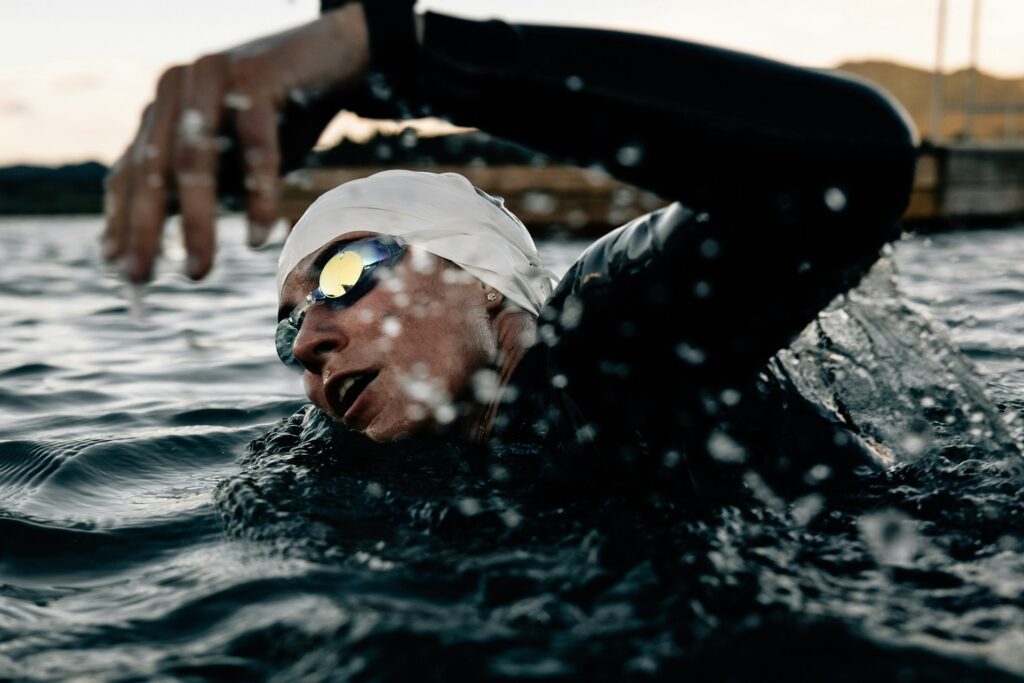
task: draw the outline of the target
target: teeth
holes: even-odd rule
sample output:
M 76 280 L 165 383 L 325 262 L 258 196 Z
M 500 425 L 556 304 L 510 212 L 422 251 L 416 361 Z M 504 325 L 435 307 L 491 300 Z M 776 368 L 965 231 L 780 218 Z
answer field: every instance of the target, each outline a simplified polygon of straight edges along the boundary
M 338 399 L 339 403 L 343 403 L 346 395 L 349 389 L 354 385 L 356 381 L 356 377 L 350 377 L 345 379 L 339 389 L 338 394 Z

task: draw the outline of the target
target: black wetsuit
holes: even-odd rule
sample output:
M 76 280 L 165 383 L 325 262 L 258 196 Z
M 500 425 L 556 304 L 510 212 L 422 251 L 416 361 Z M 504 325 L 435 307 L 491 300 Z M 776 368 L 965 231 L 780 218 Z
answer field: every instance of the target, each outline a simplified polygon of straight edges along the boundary
M 833 297 L 855 284 L 897 232 L 897 221 L 908 200 L 915 160 L 914 132 L 888 96 L 866 82 L 680 41 L 606 31 L 470 21 L 427 13 L 422 43 L 416 43 L 408 1 L 369 4 L 374 100 L 360 110 L 391 115 L 437 115 L 522 143 L 551 157 L 583 165 L 598 164 L 614 176 L 678 202 L 623 226 L 592 245 L 570 270 L 539 317 L 540 343 L 529 351 L 511 379 L 518 396 L 497 416 L 497 440 L 546 440 L 572 468 L 581 466 L 607 481 L 631 482 L 679 471 L 705 488 L 704 473 L 776 457 L 786 437 L 757 382 L 759 372 Z M 814 416 L 814 407 L 795 406 L 793 412 Z

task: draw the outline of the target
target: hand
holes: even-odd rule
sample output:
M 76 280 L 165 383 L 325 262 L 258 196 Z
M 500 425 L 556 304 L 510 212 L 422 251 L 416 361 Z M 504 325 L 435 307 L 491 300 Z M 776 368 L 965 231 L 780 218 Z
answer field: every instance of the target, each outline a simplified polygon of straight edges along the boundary
M 137 135 L 106 180 L 106 227 L 102 252 L 107 260 L 121 259 L 122 272 L 133 282 L 144 282 L 151 277 L 166 214 L 169 192 L 176 191 L 181 210 L 189 278 L 200 279 L 210 271 L 214 256 L 214 225 L 217 197 L 216 183 L 221 131 L 232 133 L 239 143 L 247 197 L 248 239 L 251 246 L 263 244 L 279 214 L 278 178 L 281 158 L 278 136 L 278 117 L 288 102 L 313 97 L 362 81 L 369 64 L 368 34 L 361 4 L 351 3 L 306 25 L 257 40 L 220 53 L 204 56 L 190 65 L 170 67 L 159 80 L 154 101 L 146 107 Z

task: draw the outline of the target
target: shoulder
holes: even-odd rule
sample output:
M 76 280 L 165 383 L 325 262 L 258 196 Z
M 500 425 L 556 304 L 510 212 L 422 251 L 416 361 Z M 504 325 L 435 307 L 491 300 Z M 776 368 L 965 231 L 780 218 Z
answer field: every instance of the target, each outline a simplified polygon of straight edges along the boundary
M 695 219 L 694 212 L 677 202 L 639 217 L 607 234 L 590 245 L 570 268 L 560 282 L 545 308 L 551 310 L 546 313 L 542 310 L 542 318 L 562 310 L 570 296 L 575 297 L 588 296 L 609 286 L 619 278 L 637 274 L 656 261 L 666 250 L 667 246 L 678 227 Z

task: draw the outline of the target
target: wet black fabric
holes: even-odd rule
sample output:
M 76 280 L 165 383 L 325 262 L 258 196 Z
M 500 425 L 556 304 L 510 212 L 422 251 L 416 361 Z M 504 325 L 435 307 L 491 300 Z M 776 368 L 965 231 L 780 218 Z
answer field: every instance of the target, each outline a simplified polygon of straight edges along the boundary
M 469 21 L 427 12 L 422 44 L 403 43 L 401 52 L 417 56 L 401 64 L 376 54 L 376 103 L 366 111 L 438 115 L 532 147 L 547 158 L 603 168 L 615 176 L 677 202 L 615 230 L 590 247 L 567 274 L 539 318 L 540 343 L 529 352 L 512 379 L 517 398 L 497 417 L 497 439 L 548 439 L 562 451 L 562 464 L 594 471 L 600 478 L 625 481 L 677 471 L 693 479 L 706 463 L 747 460 L 751 452 L 768 453 L 779 430 L 757 384 L 758 372 L 833 298 L 854 284 L 876 259 L 882 246 L 898 234 L 897 223 L 909 196 L 915 160 L 915 135 L 899 107 L 880 89 L 854 78 L 795 67 L 689 42 L 607 31 Z M 370 32 L 393 31 L 378 15 L 370 18 Z M 813 406 L 793 409 L 813 416 Z

